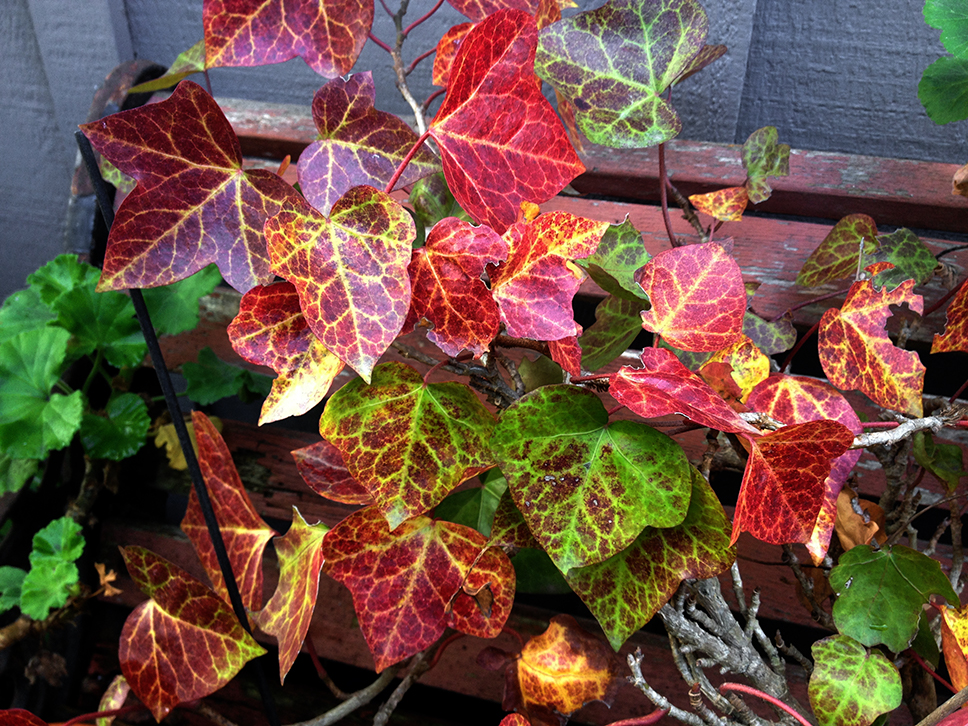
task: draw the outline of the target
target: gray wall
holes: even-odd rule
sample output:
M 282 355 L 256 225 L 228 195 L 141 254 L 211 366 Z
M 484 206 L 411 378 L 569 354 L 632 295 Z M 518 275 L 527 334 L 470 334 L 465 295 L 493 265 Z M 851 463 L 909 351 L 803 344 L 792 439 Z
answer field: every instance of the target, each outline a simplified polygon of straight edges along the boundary
M 711 22 L 709 42 L 729 45 L 728 55 L 675 90 L 674 103 L 684 119 L 683 138 L 740 143 L 755 129 L 771 123 L 779 128 L 781 140 L 799 148 L 954 162 L 968 161 L 968 121 L 937 128 L 928 120 L 915 96 L 922 69 L 944 52 L 936 31 L 923 24 L 920 0 L 704 0 Z M 117 63 L 135 57 L 170 64 L 177 54 L 201 39 L 201 0 L 0 0 L 0 120 L 3 124 L 0 173 L 0 247 L 6 264 L 0 266 L 0 298 L 19 288 L 28 272 L 63 249 L 62 231 L 75 152 L 71 133 L 84 118 L 94 90 Z M 215 94 L 307 105 L 323 80 L 297 59 L 277 66 L 252 69 L 215 69 L 210 73 Z M 388 54 L 368 43 L 356 68 L 375 70 L 378 107 L 406 116 L 409 110 L 393 86 Z M 464 19 L 445 4 L 439 13 L 413 33 L 408 41 L 408 57 L 433 46 L 445 28 Z M 432 60 L 428 58 L 411 78 L 417 99 L 422 100 L 433 90 L 429 82 Z M 393 25 L 378 2 L 373 32 L 382 39 L 392 38 Z M 430 0 L 412 0 L 411 18 L 431 7 Z M 582 8 L 598 5 L 601 0 L 581 0 Z

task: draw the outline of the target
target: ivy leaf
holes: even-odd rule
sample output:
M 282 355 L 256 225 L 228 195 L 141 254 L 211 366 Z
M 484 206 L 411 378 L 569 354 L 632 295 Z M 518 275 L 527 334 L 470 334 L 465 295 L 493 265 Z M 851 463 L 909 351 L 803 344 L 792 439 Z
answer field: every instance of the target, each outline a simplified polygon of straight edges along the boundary
M 191 75 L 205 71 L 207 67 L 205 60 L 206 55 L 204 38 L 196 43 L 188 49 L 178 54 L 166 72 L 158 78 L 133 86 L 128 90 L 128 94 L 152 92 L 169 88 Z
M 884 654 L 876 650 L 869 651 L 856 641 L 845 635 L 835 635 L 817 641 L 811 648 L 815 666 L 810 678 L 808 690 L 811 707 L 821 726 L 870 726 L 880 715 L 891 712 L 902 703 L 902 686 L 901 677 L 897 669 Z
M 581 370 L 582 352 L 577 336 L 569 336 L 560 340 L 548 341 L 549 352 L 552 360 L 571 375 L 577 377 L 581 376 L 582 372 Z M 581 333 L 581 329 L 579 325 L 579 334 Z
M 519 714 L 513 713 L 504 717 L 498 726 L 531 726 L 531 723 L 523 716 Z
M 934 353 L 958 351 L 968 352 L 968 284 L 963 284 L 949 304 L 946 313 L 946 325 L 944 334 L 935 334 L 930 353 Z
M 103 415 L 84 413 L 80 431 L 81 440 L 87 455 L 92 458 L 120 461 L 132 456 L 144 445 L 151 423 L 146 404 L 140 396 L 132 393 L 120 393 L 113 396 L 108 402 Z
M 493 270 L 490 276 L 492 293 L 498 305 L 509 336 L 554 341 L 579 334 L 580 328 L 574 320 L 572 301 L 586 275 L 572 260 L 592 255 L 609 224 L 571 215 L 566 212 L 552 212 L 538 216 L 532 223 L 519 222 L 511 226 L 504 235 L 509 251 L 506 263 Z
M 915 286 L 920 286 L 930 280 L 938 266 L 938 262 L 934 256 L 921 241 L 919 237 L 909 229 L 901 228 L 892 233 L 877 236 L 878 248 L 873 254 L 865 255 L 864 261 L 865 266 L 879 262 L 889 262 L 894 269 L 885 269 L 877 274 L 873 279 L 875 290 L 886 288 L 893 289 L 906 280 L 914 280 Z
M 292 282 L 299 295 L 300 305 L 312 331 L 328 350 L 336 355 L 369 382 L 373 367 L 401 330 L 410 304 L 411 291 L 407 268 L 415 235 L 414 223 L 405 209 L 388 195 L 371 187 L 358 185 L 337 200 L 328 218 L 304 202 L 293 203 L 265 224 L 273 271 Z
M 331 396 L 320 420 L 320 434 L 340 450 L 352 476 L 370 493 L 392 530 L 396 530 L 404 521 L 429 511 L 459 484 L 493 466 L 489 446 L 495 419 L 466 385 L 451 382 L 426 384 L 414 369 L 402 363 L 385 363 L 374 369 L 372 385 L 365 385 L 357 378 Z
M 46 722 L 42 720 L 28 711 L 21 709 L 7 709 L 5 710 L 0 710 L 0 717 L 4 726 L 49 726 Z
M 692 60 L 704 46 L 708 25 L 705 10 L 693 0 L 611 0 L 598 9 L 581 13 L 544 28 L 541 32 L 535 72 L 575 106 L 580 130 L 594 143 L 621 148 L 649 147 L 671 139 L 681 131 L 681 122 L 676 112 L 660 95 L 690 67 Z
M 639 369 L 624 366 L 613 376 L 610 386 L 610 392 L 617 401 L 644 418 L 655 418 L 677 413 L 703 426 L 730 433 L 744 433 L 758 436 L 760 431 L 745 421 L 701 378 L 687 369 L 676 357 L 674 353 L 664 348 L 648 348 L 642 351 L 641 358 L 645 368 Z
M 748 311 L 744 315 L 742 332 L 759 348 L 767 355 L 775 355 L 789 350 L 795 345 L 797 338 L 797 333 L 792 321 L 792 317 L 788 314 L 778 320 L 772 321 L 767 321 Z
M 700 71 L 725 54 L 728 49 L 726 45 L 717 44 L 711 45 L 706 44 L 702 47 L 698 54 L 694 56 L 676 78 L 673 82 L 673 85 L 677 85 L 689 77 Z
M 584 369 L 594 372 L 616 359 L 620 355 L 625 352 L 641 330 L 641 309 L 646 304 L 641 301 L 635 302 L 614 295 L 610 295 L 597 304 L 595 312 L 596 320 L 592 326 L 586 329 L 578 339 L 582 353 L 581 365 Z
M 968 620 L 966 616 L 965 608 L 952 608 L 946 607 L 941 610 L 942 618 L 941 624 L 942 646 L 946 668 L 948 669 L 952 684 L 959 690 L 968 685 L 968 660 L 965 655 L 968 651 Z
M 828 309 L 821 318 L 818 336 L 819 360 L 832 385 L 843 390 L 859 389 L 880 406 L 918 417 L 922 415 L 922 393 L 925 368 L 916 352 L 903 350 L 893 345 L 884 326 L 891 313 L 889 306 L 907 303 L 910 309 L 920 315 L 923 310 L 923 298 L 913 293 L 914 281 L 909 279 L 892 291 L 875 291 L 871 279 L 853 283 L 842 307 Z M 878 263 L 867 268 L 873 276 L 884 270 L 889 263 Z
M 938 595 L 957 605 L 959 600 L 937 561 L 915 550 L 899 545 L 874 551 L 869 545 L 858 545 L 840 556 L 838 565 L 831 571 L 829 581 L 838 596 L 833 608 L 833 618 L 839 631 L 869 647 L 882 644 L 897 654 L 908 648 L 916 635 L 923 606 L 929 602 L 931 595 Z
M 750 339 L 743 335 L 735 342 L 713 354 L 700 370 L 700 375 L 706 378 L 707 365 L 725 364 L 729 369 L 729 383 L 738 388 L 740 401 L 745 403 L 749 395 L 755 386 L 767 378 L 770 372 L 770 361 L 767 357 Z
M 147 289 L 143 293 L 152 323 L 159 335 L 174 335 L 194 329 L 199 324 L 199 300 L 213 291 L 221 281 L 221 276 L 216 265 L 209 265 L 193 275 L 167 286 Z
M 503 413 L 490 444 L 509 483 L 515 504 L 527 521 L 531 532 L 564 574 L 572 568 L 601 562 L 630 545 L 646 526 L 671 527 L 684 521 L 692 489 L 689 464 L 680 446 L 667 436 L 643 424 L 630 421 L 609 422 L 607 413 L 596 393 L 572 386 L 545 386 L 518 400 Z
M 538 31 L 533 17 L 520 10 L 501 10 L 488 16 L 463 37 L 453 63 L 446 97 L 431 124 L 430 133 L 440 148 L 446 179 L 458 202 L 475 219 L 502 233 L 516 220 L 521 202 L 543 203 L 555 195 L 584 169 L 554 111 L 542 94 L 532 71 Z
M 347 504 L 358 504 L 369 505 L 373 503 L 372 497 L 350 474 L 344 462 L 341 452 L 328 441 L 324 440 L 317 443 L 291 452 L 296 463 L 297 469 L 308 486 L 319 495 L 330 500 Z
M 211 348 L 206 347 L 199 351 L 197 362 L 187 362 L 183 364 L 182 371 L 187 383 L 186 393 L 191 400 L 200 405 L 209 405 L 227 397 L 237 395 L 242 398 L 249 392 L 262 399 L 269 393 L 270 383 L 267 377 L 227 363 L 219 359 Z
M 410 309 L 402 329 L 408 331 L 423 318 L 434 325 L 427 335 L 447 356 L 457 356 L 465 347 L 478 357 L 485 352 L 500 329 L 500 312 L 491 292 L 480 278 L 487 264 L 496 264 L 507 259 L 508 244 L 488 226 L 475 227 L 468 223 L 452 217 L 438 222 L 430 232 L 423 247 L 415 251 L 408 268 L 412 290 Z
M 432 81 L 434 85 L 446 88 L 449 82 L 452 65 L 458 49 L 465 36 L 474 27 L 474 23 L 461 23 L 453 26 L 444 33 L 438 42 L 435 53 L 432 74 Z
M 54 520 L 34 535 L 29 560 L 32 566 L 21 582 L 20 609 L 23 614 L 37 621 L 45 620 L 52 609 L 63 607 L 78 582 L 79 574 L 75 561 L 82 555 L 85 544 L 80 525 L 66 516 Z
M 209 419 L 202 412 L 192 411 L 192 420 L 198 447 L 198 460 L 219 526 L 243 602 L 248 610 L 254 611 L 262 608 L 262 556 L 266 544 L 277 533 L 262 520 L 245 491 L 229 451 L 222 438 Z M 195 490 L 192 488 L 186 513 L 181 524 L 182 529 L 191 541 L 215 589 L 225 602 L 229 602 L 228 592 Z
M 361 185 L 384 188 L 419 137 L 406 123 L 394 115 L 374 108 L 375 90 L 371 72 L 352 74 L 347 80 L 336 78 L 322 86 L 315 94 L 312 106 L 313 117 L 319 136 L 301 153 L 298 164 L 299 185 L 309 203 L 324 214 L 328 213 L 336 201 L 351 188 Z M 441 166 L 435 155 L 425 147 L 421 147 L 410 161 L 395 188 L 410 185 L 420 178 L 439 171 Z
M 510 551 L 527 548 L 539 549 L 539 544 L 532 534 L 523 516 L 514 503 L 511 491 L 506 491 L 501 497 L 494 515 L 489 543 Z
M 108 711 L 120 709 L 124 704 L 131 690 L 129 685 L 123 675 L 117 675 L 111 682 L 103 694 L 99 703 L 98 711 Z M 96 721 L 96 726 L 109 726 L 114 722 L 114 717 L 99 717 Z
M 877 247 L 876 240 L 878 233 L 874 220 L 866 214 L 851 214 L 838 221 L 803 265 L 796 279 L 797 286 L 814 287 L 831 281 L 851 277 L 856 273 L 862 241 L 864 254 L 871 254 Z
M 668 249 L 653 257 L 638 273 L 637 280 L 650 299 L 653 308 L 642 313 L 643 328 L 660 335 L 671 345 L 689 351 L 716 351 L 732 343 L 741 335 L 747 298 L 740 268 L 721 246 L 714 242 Z
M 405 522 L 391 532 L 382 513 L 372 506 L 350 515 L 328 532 L 323 542 L 324 571 L 350 589 L 361 628 L 379 671 L 429 646 L 450 626 L 479 637 L 494 637 L 501 631 L 509 613 L 514 594 L 513 567 L 505 555 L 493 547 L 484 552 L 487 540 L 477 532 L 461 525 L 418 517 Z M 492 598 L 486 612 L 481 610 L 469 593 L 487 588 Z
M 635 273 L 651 259 L 651 255 L 645 250 L 641 234 L 626 217 L 620 225 L 610 225 L 604 233 L 595 252 L 583 259 L 576 261 L 605 292 L 629 301 L 648 304 L 648 297 L 636 281 Z
M 502 9 L 517 9 L 533 15 L 537 12 L 540 3 L 535 0 L 448 0 L 449 4 L 456 10 L 476 23 L 482 21 L 488 16 Z
M 280 571 L 277 589 L 261 611 L 253 613 L 253 620 L 261 630 L 277 639 L 279 650 L 280 683 L 284 683 L 285 678 L 301 649 L 307 635 L 318 594 L 319 575 L 323 564 L 322 544 L 324 535 L 330 529 L 322 522 L 309 526 L 294 505 L 292 524 L 285 535 L 274 540 L 274 546 L 278 558 Z
M 942 125 L 968 118 L 968 58 L 941 57 L 926 68 L 918 85 L 918 97 L 928 115 L 934 123 Z
M 743 145 L 743 164 L 748 176 L 746 182 L 749 200 L 754 204 L 759 204 L 770 197 L 772 190 L 768 182 L 769 177 L 789 176 L 789 165 L 790 145 L 778 143 L 778 133 L 776 127 L 766 126 L 753 132 Z
M 962 448 L 956 444 L 936 444 L 930 432 L 919 431 L 915 433 L 913 440 L 913 453 L 918 464 L 922 466 L 943 483 L 949 496 L 953 494 L 958 486 L 962 477 L 968 476 L 964 463 L 964 456 Z
M 963 5 L 957 0 L 926 0 L 923 12 L 925 22 L 930 26 L 942 31 L 940 38 L 946 50 L 957 58 L 968 58 L 968 13 Z
M 241 300 L 239 312 L 227 328 L 229 339 L 236 353 L 249 362 L 270 367 L 278 374 L 263 405 L 259 420 L 259 425 L 306 413 L 325 397 L 337 375 L 343 370 L 345 364 L 316 338 L 300 308 L 297 290 L 291 283 L 283 281 L 267 286 L 259 286 L 248 291 Z
M 82 391 L 76 391 L 67 396 L 51 392 L 64 370 L 70 333 L 62 328 L 43 327 L 19 333 L 0 345 L 0 449 L 12 458 L 23 459 L 43 459 L 49 451 L 67 446 L 81 425 L 84 402 Z
M 330 78 L 348 74 L 366 41 L 373 22 L 373 4 L 364 0 L 349 0 L 337 3 L 273 0 L 235 2 L 231 0 L 205 0 L 203 8 L 206 60 L 207 66 L 257 66 L 283 62 L 299 56 L 318 74 Z
M 497 507 L 508 487 L 507 481 L 498 469 L 491 469 L 479 475 L 483 486 L 472 489 L 450 493 L 434 510 L 434 517 L 473 528 L 486 537 L 491 536 L 492 524 Z
M 688 199 L 700 212 L 707 214 L 722 222 L 733 221 L 741 221 L 742 215 L 746 208 L 748 200 L 748 192 L 746 186 L 726 188 L 703 194 L 690 195 Z
M 93 146 L 121 170 L 138 180 L 138 185 L 121 203 L 111 230 L 99 290 L 118 290 L 135 287 L 157 287 L 188 277 L 209 264 L 216 263 L 227 283 L 241 292 L 272 281 L 263 229 L 264 221 L 278 211 L 282 203 L 300 198 L 294 189 L 269 170 L 243 170 L 241 150 L 237 137 L 214 100 L 198 84 L 183 80 L 169 99 L 113 115 L 81 127 Z
M 719 501 L 706 480 L 697 470 L 691 469 L 692 493 L 688 511 L 684 520 L 673 528 L 646 528 L 629 547 L 600 563 L 570 570 L 566 575 L 567 582 L 589 608 L 602 627 L 612 647 L 617 651 L 629 637 L 647 623 L 674 594 L 683 580 L 714 577 L 729 568 L 737 555 L 729 542 L 730 524 Z
M 267 652 L 241 627 L 230 606 L 187 572 L 143 548 L 130 546 L 120 549 L 129 573 L 140 589 L 151 598 L 134 609 L 127 619 L 120 635 L 119 658 L 122 672 L 137 697 L 150 709 L 158 722 L 178 704 L 207 696 L 228 683 L 246 662 Z

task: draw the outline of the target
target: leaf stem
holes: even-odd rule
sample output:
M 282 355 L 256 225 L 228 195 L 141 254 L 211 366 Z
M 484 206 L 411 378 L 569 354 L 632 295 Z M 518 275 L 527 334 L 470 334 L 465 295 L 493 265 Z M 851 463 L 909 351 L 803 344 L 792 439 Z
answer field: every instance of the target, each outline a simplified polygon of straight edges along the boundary
M 778 699 L 753 687 L 737 683 L 727 682 L 719 686 L 719 691 L 735 691 L 759 697 L 764 700 L 789 714 L 804 726 L 814 726 L 808 721 L 792 708 Z
M 661 142 L 658 146 L 658 159 L 660 182 L 660 201 L 664 225 L 672 247 L 675 248 L 680 246 L 673 232 L 669 214 L 667 189 L 665 181 L 667 175 L 666 171 L 665 152 L 665 144 Z
M 127 706 L 121 708 L 84 714 L 75 717 L 63 723 L 62 726 L 74 726 L 100 718 L 106 718 L 113 717 L 130 713 L 140 710 L 145 710 L 146 707 L 142 704 L 138 703 Z
M 953 685 L 937 673 L 934 670 L 917 652 L 910 648 L 907 653 L 926 671 L 936 680 L 954 694 L 958 692 L 953 686 Z
M 949 400 L 949 404 L 953 404 L 958 398 L 968 387 L 968 380 L 966 380 L 952 395 Z
M 431 103 L 438 97 L 446 93 L 448 89 L 443 88 L 437 90 L 430 94 L 427 98 L 423 103 L 421 107 L 423 113 L 426 113 L 429 109 Z
M 392 55 L 393 52 L 390 46 L 381 40 L 377 37 L 371 32 L 368 35 L 369 40 L 384 50 Z
M 99 371 L 100 371 L 104 356 L 103 355 L 103 351 L 99 348 L 96 353 L 95 359 L 91 369 L 82 386 L 81 390 L 83 395 L 87 397 L 89 389 Z
M 338 687 L 328 674 L 321 662 L 311 637 L 307 636 L 304 641 L 304 650 L 308 653 L 320 679 L 337 699 L 345 701 L 351 696 Z
M 409 66 L 406 71 L 406 75 L 410 75 L 415 69 L 420 62 L 427 58 L 436 53 L 436 48 L 432 48 L 416 57 Z
M 413 29 L 421 24 L 431 17 L 440 8 L 444 1 L 445 0 L 438 0 L 432 9 L 423 16 L 412 22 L 403 32 L 405 38 Z
M 968 283 L 968 275 L 961 282 L 949 291 L 937 301 L 923 311 L 921 318 L 924 319 L 944 305 L 951 298 L 958 293 L 965 284 Z
M 669 709 L 656 708 L 648 715 L 612 722 L 606 726 L 649 726 L 657 723 L 669 713 Z
M 387 195 L 392 192 L 403 172 L 412 159 L 429 135 L 429 129 L 420 136 L 401 163 L 388 183 L 384 191 Z
M 802 302 L 790 307 L 782 313 L 773 318 L 768 322 L 776 322 L 788 314 L 813 304 L 818 303 L 831 298 L 847 294 L 850 288 L 847 288 L 819 296 Z

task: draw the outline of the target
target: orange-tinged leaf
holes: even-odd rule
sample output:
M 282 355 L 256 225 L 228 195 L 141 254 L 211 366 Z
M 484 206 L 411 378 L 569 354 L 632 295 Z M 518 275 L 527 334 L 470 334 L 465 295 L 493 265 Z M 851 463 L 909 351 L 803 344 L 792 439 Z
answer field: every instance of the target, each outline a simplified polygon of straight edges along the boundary
M 124 547 L 121 551 L 132 579 L 151 599 L 136 607 L 128 617 L 120 635 L 119 657 L 121 670 L 136 695 L 150 710 L 159 722 L 178 704 L 207 696 L 228 683 L 246 662 L 266 652 L 243 628 L 228 604 L 188 573 L 160 557 L 140 547 Z
M 373 21 L 374 4 L 365 0 L 343 0 L 337 3 L 320 0 L 205 0 L 203 7 L 206 59 L 207 66 L 256 66 L 283 62 L 299 56 L 317 73 L 328 78 L 344 75 L 350 71 L 365 43 Z
M 709 215 L 721 221 L 741 221 L 748 202 L 748 189 L 744 186 L 726 188 L 703 194 L 689 195 L 689 200 L 699 211 Z
M 951 681 L 956 690 L 960 690 L 968 686 L 968 606 L 957 609 L 946 607 L 942 610 L 942 650 Z
M 968 197 L 968 163 L 960 168 L 958 170 L 954 175 L 952 181 L 952 195 L 959 195 Z
M 560 365 L 562 369 L 566 371 L 573 376 L 577 377 L 581 376 L 582 350 L 576 336 L 569 336 L 560 340 L 552 341 L 548 341 L 550 355 L 553 360 Z M 579 326 L 578 334 L 581 335 L 581 327 Z
M 944 335 L 935 334 L 932 345 L 931 353 L 958 351 L 968 352 L 968 284 L 963 284 L 949 304 L 946 314 L 947 318 Z
M 201 87 L 190 81 L 182 81 L 169 99 L 107 117 L 81 127 L 93 146 L 123 172 L 139 182 L 120 206 L 110 233 L 99 291 L 162 286 L 188 277 L 214 261 L 226 281 L 240 292 L 272 281 L 263 229 L 265 219 L 277 213 L 283 204 L 301 199 L 293 188 L 269 170 L 243 170 L 240 142 L 216 103 Z
M 291 527 L 284 536 L 276 539 L 274 544 L 279 563 L 280 571 L 277 589 L 261 611 L 253 613 L 252 617 L 257 626 L 266 633 L 275 637 L 278 643 L 280 682 L 284 682 L 285 677 L 300 651 L 307 634 L 317 599 L 320 570 L 323 564 L 322 541 L 329 528 L 323 523 L 309 525 L 294 506 Z
M 537 36 L 535 18 L 520 10 L 499 10 L 482 21 L 463 38 L 452 65 L 447 94 L 429 130 L 440 148 L 447 183 L 459 203 L 473 218 L 502 233 L 516 220 L 522 200 L 540 204 L 554 196 L 584 169 L 551 106 L 543 96 L 533 70 Z
M 731 545 L 744 530 L 762 541 L 774 544 L 806 542 L 810 537 L 824 498 L 825 482 L 830 473 L 833 460 L 847 451 L 853 442 L 854 434 L 845 426 L 835 421 L 823 420 L 791 425 L 755 439 L 745 437 L 741 439 L 750 454 L 735 509 Z
M 672 346 L 689 351 L 715 351 L 730 345 L 740 337 L 747 300 L 740 267 L 716 242 L 668 249 L 653 257 L 636 275 L 636 280 L 648 295 L 652 305 L 652 310 L 642 312 L 643 328 L 660 335 Z
M 328 218 L 302 200 L 292 204 L 266 222 L 265 229 L 273 271 L 289 280 L 297 288 L 301 308 L 312 330 L 323 345 L 369 381 L 373 367 L 401 330 L 409 308 L 411 292 L 407 268 L 416 232 L 412 219 L 405 209 L 388 195 L 372 187 L 360 186 L 350 190 L 337 201 Z
M 308 486 L 321 496 L 340 503 L 369 505 L 373 503 L 373 498 L 352 476 L 346 466 L 341 451 L 327 441 L 322 440 L 317 443 L 291 452 L 299 472 Z
M 572 301 L 586 275 L 573 261 L 593 254 L 609 224 L 576 216 L 566 212 L 552 212 L 539 216 L 531 223 L 517 223 L 510 227 L 504 236 L 509 248 L 508 261 L 492 271 L 490 276 L 492 293 L 498 305 L 509 335 L 546 341 L 554 341 L 579 334 L 581 328 L 574 320 Z
M 716 352 L 703 366 L 718 362 L 727 363 L 731 369 L 731 376 L 741 393 L 740 401 L 745 403 L 754 387 L 767 378 L 770 372 L 770 360 L 749 338 L 744 335 L 732 344 Z
M 913 293 L 914 280 L 907 280 L 892 291 L 875 291 L 871 279 L 853 283 L 842 308 L 827 310 L 821 318 L 818 341 L 820 362 L 831 383 L 842 390 L 859 389 L 879 405 L 915 416 L 922 416 L 922 394 L 925 369 L 916 352 L 895 348 L 884 326 L 892 314 L 888 306 L 906 304 L 919 315 L 923 310 L 923 298 Z M 890 263 L 878 263 L 867 268 L 872 277 L 888 267 Z
M 248 610 L 259 610 L 262 606 L 262 555 L 266 544 L 277 533 L 262 520 L 245 491 L 228 449 L 220 435 L 204 413 L 193 411 L 192 418 L 198 444 L 198 460 L 211 500 L 243 602 Z M 192 542 L 216 591 L 228 603 L 229 596 L 194 488 L 181 527 Z
M 499 726 L 531 726 L 530 722 L 525 717 L 518 714 L 510 714 L 500 721 Z
M 485 352 L 500 329 L 500 313 L 491 292 L 481 279 L 486 264 L 495 264 L 507 258 L 507 243 L 487 226 L 476 227 L 452 216 L 437 223 L 428 235 L 424 247 L 415 250 L 408 268 L 411 280 L 412 294 L 410 309 L 403 330 L 408 331 L 423 318 L 434 325 L 428 336 L 446 355 L 457 356 L 465 347 L 478 357 Z
M 227 331 L 234 350 L 247 361 L 272 368 L 278 374 L 262 407 L 259 425 L 306 413 L 326 396 L 334 379 L 344 369 L 344 363 L 316 338 L 300 308 L 297 290 L 291 283 L 283 281 L 267 286 L 260 286 L 248 291 L 241 300 L 239 313 L 228 327 Z
M 474 27 L 474 23 L 462 23 L 453 26 L 444 33 L 437 45 L 432 74 L 432 83 L 437 86 L 446 87 L 449 82 L 452 64 L 461 43 L 469 31 Z
M 420 517 L 406 521 L 391 533 L 382 514 L 374 507 L 367 507 L 349 516 L 327 533 L 323 545 L 326 573 L 347 586 L 351 592 L 360 626 L 379 672 L 431 645 L 449 625 L 481 637 L 494 637 L 501 631 L 509 613 L 514 594 L 514 571 L 509 559 L 500 551 L 493 548 L 481 555 L 487 544 L 484 536 L 466 526 Z M 492 596 L 489 613 L 472 614 L 470 607 L 477 607 L 465 588 L 473 592 L 489 586 Z
M 860 500 L 858 502 L 863 514 L 858 513 L 854 508 L 852 502 L 857 495 L 850 487 L 845 486 L 839 493 L 836 503 L 836 517 L 835 530 L 838 536 L 838 540 L 845 551 L 849 550 L 856 546 L 869 544 L 875 536 L 881 545 L 887 540 L 885 513 L 876 503 Z
M 827 282 L 853 276 L 856 272 L 862 245 L 864 254 L 872 253 L 876 248 L 877 228 L 874 220 L 870 216 L 862 214 L 851 214 L 839 220 L 804 264 L 796 280 L 797 285 L 810 287 L 817 286 Z
M 534 15 L 539 3 L 538 0 L 448 0 L 449 4 L 462 14 L 476 22 L 480 21 L 502 9 L 517 9 Z

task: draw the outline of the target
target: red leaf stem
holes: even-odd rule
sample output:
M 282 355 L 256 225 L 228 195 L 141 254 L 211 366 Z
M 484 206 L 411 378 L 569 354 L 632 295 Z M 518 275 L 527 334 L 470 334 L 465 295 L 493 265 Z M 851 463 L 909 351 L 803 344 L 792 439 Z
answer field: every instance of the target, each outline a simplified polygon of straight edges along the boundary
M 423 378 L 424 384 L 427 384 L 431 375 L 434 372 L 448 363 L 448 360 L 444 360 L 439 362 L 434 365 L 424 374 Z
M 385 11 L 391 18 L 395 17 L 395 13 L 390 9 L 385 0 L 380 0 L 380 2 Z
M 392 54 L 392 50 L 389 45 L 388 45 L 378 38 L 371 32 L 368 35 L 368 39 L 387 52 Z M 384 5 L 385 9 L 386 7 L 385 3 Z
M 968 387 L 968 380 L 966 380 L 954 393 L 949 400 L 949 404 L 953 404 L 958 398 Z M 959 425 L 962 425 L 966 422 L 960 422 Z
M 660 183 L 660 199 L 664 225 L 673 248 L 680 246 L 672 230 L 671 221 L 668 208 L 668 195 L 666 183 L 665 144 L 661 142 L 658 146 L 658 159 Z
M 925 318 L 932 313 L 939 309 L 961 290 L 961 289 L 968 281 L 968 276 L 961 280 L 962 281 L 924 311 L 921 318 Z
M 501 632 L 508 634 L 512 636 L 518 640 L 519 646 L 523 648 L 525 644 L 525 641 L 522 635 L 514 629 L 509 626 L 505 625 Z
M 435 91 L 431 94 L 427 98 L 422 105 L 422 109 L 426 112 L 429 108 L 430 104 L 438 97 L 446 93 L 448 89 L 442 88 Z
M 957 693 L 958 689 L 954 688 L 952 684 L 935 672 L 931 667 L 917 652 L 912 649 L 910 649 L 906 652 L 926 671 L 935 679 L 953 693 Z
M 429 135 L 429 130 L 421 135 L 407 154 L 393 175 L 384 191 L 387 195 L 392 192 L 397 182 L 411 160 Z
M 729 682 L 719 685 L 719 691 L 736 691 L 750 695 L 756 696 L 781 709 L 788 713 L 804 726 L 813 726 L 805 718 L 789 706 L 778 699 L 755 688 L 743 684 Z
M 611 416 L 626 407 L 624 404 L 619 404 L 607 411 L 607 416 L 611 417 Z
M 881 421 L 879 422 L 861 422 L 861 424 L 864 428 L 883 429 L 892 429 L 897 427 L 900 423 L 893 421 Z
M 406 76 L 412 73 L 420 62 L 425 59 L 436 53 L 436 48 L 431 48 L 430 50 L 426 51 L 418 56 L 412 61 L 410 65 L 406 71 Z
M 443 641 L 435 653 L 428 666 L 427 665 L 427 670 L 434 668 L 439 661 L 442 655 L 449 645 L 457 640 L 465 636 L 467 634 L 460 632 L 454 632 Z
M 647 715 L 613 722 L 606 726 L 649 726 L 657 723 L 665 716 L 669 713 L 669 709 L 656 709 Z
M 137 703 L 117 709 L 102 711 L 79 715 L 63 723 L 62 726 L 74 726 L 100 718 L 106 718 L 113 717 L 130 713 L 140 710 L 147 710 L 143 704 Z
M 849 288 L 825 294 L 802 302 L 790 307 L 783 312 L 773 317 L 769 322 L 777 322 L 788 314 L 807 306 L 835 297 L 845 295 L 849 292 Z
M 816 333 L 820 325 L 819 319 L 802 337 L 788 354 L 780 367 L 780 371 L 786 373 L 791 365 L 793 359 L 802 346 Z
M 590 381 L 597 380 L 611 380 L 613 374 L 593 374 L 585 376 L 577 377 L 573 377 L 570 379 L 572 383 L 577 383 Z
M 434 7 L 423 16 L 414 21 L 403 30 L 403 37 L 407 37 L 410 32 L 429 18 L 440 8 L 444 1 L 445 0 L 438 0 Z

